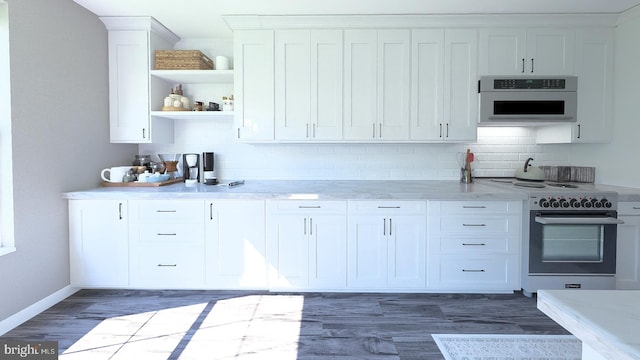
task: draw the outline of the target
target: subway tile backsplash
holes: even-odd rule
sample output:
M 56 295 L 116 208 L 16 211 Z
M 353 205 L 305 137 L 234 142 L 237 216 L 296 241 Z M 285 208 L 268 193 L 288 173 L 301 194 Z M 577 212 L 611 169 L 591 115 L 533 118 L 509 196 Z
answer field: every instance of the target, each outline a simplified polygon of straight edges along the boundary
M 139 144 L 139 154 L 151 154 L 156 159 L 158 153 L 178 153 L 214 151 L 218 179 L 321 179 L 396 180 L 400 179 L 415 180 L 458 180 L 460 172 L 456 153 L 464 153 L 468 147 L 475 155 L 476 160 L 473 164 L 474 176 L 513 176 L 516 169 L 522 166 L 528 157 L 534 158 L 533 165 L 568 165 L 568 145 L 535 145 L 535 130 L 527 128 L 499 127 L 478 129 L 477 143 L 463 144 L 417 144 L 411 143 L 397 144 L 351 144 L 347 143 L 331 144 L 306 143 L 302 144 L 245 144 L 235 142 L 233 121 L 228 119 L 175 121 L 175 144 Z

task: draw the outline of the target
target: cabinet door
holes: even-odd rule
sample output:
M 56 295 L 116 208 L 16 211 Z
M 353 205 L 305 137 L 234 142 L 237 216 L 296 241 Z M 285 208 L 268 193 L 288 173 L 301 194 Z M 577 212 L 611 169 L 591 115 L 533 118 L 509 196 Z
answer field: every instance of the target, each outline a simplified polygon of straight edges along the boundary
M 316 140 L 342 140 L 343 104 L 343 30 L 311 30 L 311 109 L 310 138 Z
M 475 141 L 477 137 L 476 131 L 478 122 L 477 65 L 478 34 L 476 30 L 458 29 L 447 29 L 445 33 L 445 60 L 444 89 L 444 141 Z
M 127 202 L 115 200 L 70 200 L 69 205 L 70 237 L 70 269 L 71 285 L 81 287 L 125 287 L 129 286 L 128 241 L 128 221 Z
M 205 201 L 205 219 L 206 283 L 207 288 L 222 289 L 263 289 L 267 287 L 267 273 L 265 231 L 265 216 L 264 201 L 241 200 L 221 201 Z
M 385 288 L 387 284 L 387 239 L 385 233 L 385 218 L 381 216 L 369 215 L 357 215 L 350 218 L 348 232 L 348 278 L 347 282 L 349 288 L 355 288 L 376 289 Z
M 109 59 L 109 99 L 110 121 L 110 134 L 111 142 L 131 142 L 138 143 L 149 142 L 150 137 L 149 96 L 149 48 L 147 31 L 135 31 L 109 31 L 108 37 Z
M 378 30 L 377 49 L 378 68 L 377 77 L 377 101 L 376 105 L 378 117 L 375 131 L 377 139 L 386 140 L 405 140 L 409 138 L 410 109 L 409 103 L 410 99 L 410 60 L 410 51 L 411 47 L 410 30 L 400 29 L 402 30 Z
M 527 46 L 526 73 L 534 75 L 573 75 L 574 69 L 575 33 L 571 30 L 545 29 L 532 29 L 527 31 Z
M 275 135 L 277 140 L 304 140 L 310 138 L 310 113 L 311 109 L 310 100 L 311 79 L 310 66 L 310 30 L 280 30 L 275 32 Z
M 575 70 L 578 77 L 578 105 L 577 122 L 573 128 L 575 142 L 588 143 L 607 142 L 611 141 L 612 133 L 613 103 L 613 83 L 614 39 L 613 30 L 607 29 L 588 29 L 578 31 L 576 46 L 576 57 Z
M 315 289 L 345 289 L 347 280 L 346 259 L 347 244 L 346 237 L 346 217 L 343 215 L 311 215 L 308 217 L 309 253 L 309 287 Z
M 426 273 L 425 269 L 426 257 L 426 216 L 392 216 L 387 219 L 388 253 L 388 286 L 398 288 L 424 288 L 426 285 Z
M 274 49 L 273 30 L 244 30 L 242 31 L 234 31 L 234 79 L 235 95 L 234 112 L 237 135 L 238 140 L 273 140 L 274 136 Z
M 269 268 L 269 286 L 272 288 L 285 289 L 294 288 L 303 289 L 308 287 L 308 221 L 307 217 L 299 215 L 271 215 L 268 220 L 267 245 L 267 256 Z
M 526 29 L 501 29 L 481 29 L 479 35 L 479 71 L 480 75 L 524 75 L 526 63 Z
M 616 289 L 640 289 L 640 216 L 625 216 L 623 215 L 618 217 L 625 223 L 617 226 L 617 234 L 616 279 Z
M 444 30 L 438 29 L 417 29 L 412 31 L 412 66 L 411 117 L 410 132 L 412 140 L 422 140 L 439 141 L 443 140 L 443 116 L 444 66 Z
M 376 113 L 378 108 L 376 104 L 377 96 L 377 30 L 345 30 L 344 37 L 344 87 L 345 91 L 344 98 L 344 112 L 343 135 L 345 140 L 371 140 L 375 138 L 375 125 L 377 121 Z

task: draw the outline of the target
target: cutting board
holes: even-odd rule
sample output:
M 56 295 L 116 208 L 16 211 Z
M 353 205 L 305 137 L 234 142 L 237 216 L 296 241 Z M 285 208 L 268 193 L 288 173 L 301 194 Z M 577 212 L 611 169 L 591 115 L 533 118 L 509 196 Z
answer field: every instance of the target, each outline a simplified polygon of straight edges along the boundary
M 104 187 L 156 187 L 173 184 L 175 183 L 182 182 L 184 178 L 178 178 L 160 182 L 123 182 L 119 183 L 103 182 L 100 184 Z

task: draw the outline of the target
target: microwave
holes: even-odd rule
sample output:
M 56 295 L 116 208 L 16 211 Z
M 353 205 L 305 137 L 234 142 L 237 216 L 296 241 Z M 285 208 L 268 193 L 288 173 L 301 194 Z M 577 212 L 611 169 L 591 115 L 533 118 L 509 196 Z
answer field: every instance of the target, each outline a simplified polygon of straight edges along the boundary
M 577 121 L 577 77 L 573 76 L 482 76 L 478 82 L 480 114 L 479 126 L 523 126 L 546 125 L 556 123 L 568 123 Z

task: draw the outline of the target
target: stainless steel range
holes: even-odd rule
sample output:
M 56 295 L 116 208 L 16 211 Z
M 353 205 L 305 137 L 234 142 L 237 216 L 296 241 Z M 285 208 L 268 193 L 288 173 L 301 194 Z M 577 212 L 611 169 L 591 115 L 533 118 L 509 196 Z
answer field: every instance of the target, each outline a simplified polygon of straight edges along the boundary
M 515 182 L 503 185 L 526 191 L 529 195 L 529 200 L 524 210 L 529 212 L 528 221 L 523 222 L 522 275 L 522 287 L 525 295 L 529 296 L 541 289 L 615 289 L 617 224 L 623 223 L 617 217 L 617 192 L 600 191 L 591 184 L 528 182 Z

